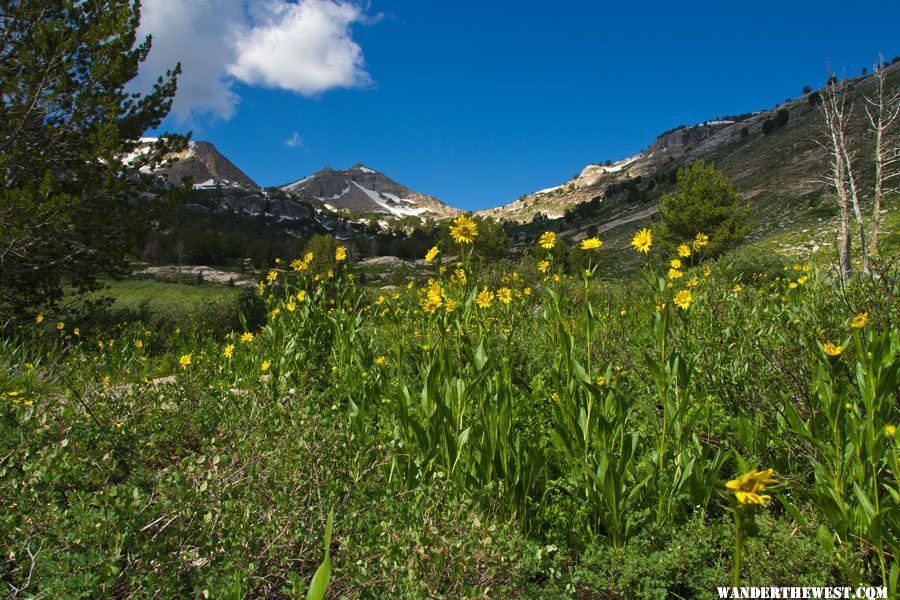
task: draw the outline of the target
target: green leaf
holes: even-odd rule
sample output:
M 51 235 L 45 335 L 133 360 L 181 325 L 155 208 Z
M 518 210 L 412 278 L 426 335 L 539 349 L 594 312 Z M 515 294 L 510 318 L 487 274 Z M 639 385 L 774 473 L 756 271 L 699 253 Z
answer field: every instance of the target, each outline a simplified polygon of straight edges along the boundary
M 824 524 L 820 524 L 817 533 L 817 538 L 821 548 L 826 554 L 831 555 L 834 551 L 834 540 L 832 534 Z
M 325 596 L 330 579 L 331 568 L 330 553 L 331 538 L 334 516 L 334 511 L 332 508 L 327 521 L 325 535 L 325 557 L 322 563 L 317 570 L 312 579 L 307 595 L 307 600 L 322 600 Z

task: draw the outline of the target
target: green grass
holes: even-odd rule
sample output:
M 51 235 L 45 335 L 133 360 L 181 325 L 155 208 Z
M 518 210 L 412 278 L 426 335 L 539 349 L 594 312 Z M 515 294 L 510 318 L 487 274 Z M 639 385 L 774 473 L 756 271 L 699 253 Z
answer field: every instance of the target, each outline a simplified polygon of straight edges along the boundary
M 213 305 L 220 306 L 236 302 L 241 289 L 214 284 L 194 284 L 166 282 L 150 278 L 135 278 L 116 281 L 106 281 L 107 287 L 89 296 L 88 300 L 98 300 L 102 298 L 111 298 L 113 311 L 133 312 L 145 310 L 151 319 L 175 323 L 184 322 Z
M 132 319 L 105 327 L 50 313 L 0 340 L 0 414 L 0 441 L 10 449 L 0 466 L 0 541 L 5 581 L 46 597 L 303 597 L 327 547 L 332 561 L 331 597 L 705 598 L 732 579 L 735 498 L 724 483 L 755 466 L 776 470 L 771 502 L 746 514 L 742 532 L 744 585 L 827 585 L 839 580 L 881 585 L 898 552 L 858 525 L 869 510 L 860 495 L 878 496 L 886 530 L 896 530 L 896 442 L 897 407 L 892 394 L 897 350 L 893 272 L 841 288 L 830 285 L 828 267 L 792 265 L 793 259 L 748 249 L 686 271 L 698 279 L 688 308 L 675 306 L 682 282 L 670 289 L 658 278 L 546 279 L 534 270 L 534 256 L 470 267 L 465 284 L 437 269 L 445 309 L 425 314 L 420 302 L 435 290 L 424 283 L 386 291 L 341 268 L 334 278 L 282 272 L 259 291 L 134 279 L 114 283 L 106 292 L 122 310 L 152 314 L 153 324 Z M 637 259 L 665 272 L 663 257 L 615 248 L 630 237 L 624 225 L 597 254 L 606 263 Z M 263 316 L 256 326 L 216 320 L 209 307 L 251 306 L 260 302 Z M 835 481 L 830 466 L 846 449 L 866 468 Z M 820 431 L 837 431 L 839 454 L 818 443 Z M 487 308 L 474 303 L 486 285 L 498 296 Z M 842 510 L 832 511 L 828 491 L 839 488 Z M 334 538 L 326 545 L 326 517 L 334 511 Z M 843 346 L 836 356 L 825 355 L 824 341 Z M 501 288 L 515 292 L 509 305 L 499 300 Z

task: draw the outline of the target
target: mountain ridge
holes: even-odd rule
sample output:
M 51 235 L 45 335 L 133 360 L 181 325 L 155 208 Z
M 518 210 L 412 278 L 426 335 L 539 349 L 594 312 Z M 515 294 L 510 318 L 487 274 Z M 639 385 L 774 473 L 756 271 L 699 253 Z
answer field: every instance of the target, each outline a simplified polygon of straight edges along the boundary
M 329 165 L 312 175 L 275 187 L 292 195 L 322 202 L 331 210 L 346 210 L 354 213 L 373 214 L 383 218 L 396 218 L 413 217 L 423 220 L 428 218 L 437 219 L 449 217 L 459 214 L 460 210 L 447 205 L 436 197 L 415 191 L 395 181 L 384 174 L 361 163 L 357 163 L 348 169 L 336 170 Z

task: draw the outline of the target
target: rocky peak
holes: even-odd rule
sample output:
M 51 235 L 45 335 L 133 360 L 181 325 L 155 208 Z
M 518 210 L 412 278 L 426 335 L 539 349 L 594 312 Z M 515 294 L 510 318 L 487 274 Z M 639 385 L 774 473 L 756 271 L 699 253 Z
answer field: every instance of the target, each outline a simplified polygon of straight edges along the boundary
M 348 169 L 337 171 L 328 166 L 313 175 L 282 186 L 278 188 L 299 197 L 318 201 L 333 209 L 347 210 L 354 213 L 382 215 L 386 218 L 416 217 L 420 219 L 445 217 L 457 214 L 457 210 L 447 206 L 437 198 L 416 192 L 400 184 L 383 174 L 361 163 L 357 163 Z

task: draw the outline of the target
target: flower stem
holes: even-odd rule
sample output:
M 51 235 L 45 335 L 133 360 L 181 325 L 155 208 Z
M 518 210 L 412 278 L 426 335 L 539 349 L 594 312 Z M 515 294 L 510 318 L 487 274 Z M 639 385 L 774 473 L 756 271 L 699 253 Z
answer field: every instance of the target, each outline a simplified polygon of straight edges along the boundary
M 740 577 L 742 562 L 743 528 L 742 525 L 742 509 L 738 505 L 735 509 L 735 548 L 733 570 L 733 587 L 740 587 Z

